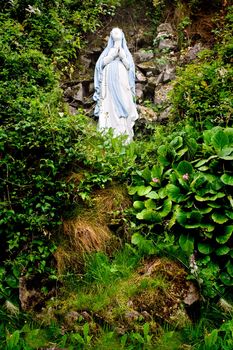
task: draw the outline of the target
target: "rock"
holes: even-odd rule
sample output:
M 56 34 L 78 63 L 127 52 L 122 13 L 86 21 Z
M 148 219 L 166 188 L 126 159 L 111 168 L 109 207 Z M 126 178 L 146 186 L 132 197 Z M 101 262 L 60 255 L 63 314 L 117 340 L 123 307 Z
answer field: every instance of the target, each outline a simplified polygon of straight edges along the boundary
M 175 73 L 176 71 L 176 67 L 172 65 L 168 64 L 165 69 L 163 76 L 163 82 L 166 83 L 170 81 L 175 79 L 176 75 Z
M 74 100 L 79 102 L 83 102 L 84 95 L 84 91 L 82 83 L 79 83 L 79 84 L 73 87 L 74 95 L 73 93 L 73 98 Z
M 197 288 L 194 284 L 195 283 L 189 282 L 189 290 L 188 290 L 186 295 L 183 300 L 185 304 L 189 306 L 196 302 L 200 300 L 200 296 L 199 292 Z
M 166 33 L 172 35 L 173 35 L 173 31 L 172 27 L 170 23 L 161 23 L 157 28 L 157 33 Z
M 157 78 L 156 81 L 156 86 L 158 86 L 161 82 L 162 84 L 163 80 L 164 72 L 161 72 Z
M 154 75 L 152 71 L 148 71 L 147 73 L 146 71 L 146 76 L 148 77 L 152 77 Z
M 70 86 L 65 90 L 64 91 L 64 96 L 67 98 L 73 98 L 73 91 L 71 87 Z
M 77 109 L 74 107 L 70 105 L 69 106 L 69 113 L 72 115 L 76 115 L 77 113 Z
M 80 59 L 79 59 L 82 66 L 83 68 L 84 66 L 85 70 L 89 68 L 91 64 L 91 59 L 84 55 L 80 56 Z
M 168 119 L 171 111 L 171 106 L 168 106 L 166 109 L 161 112 L 160 113 L 158 117 L 159 122 L 160 121 L 164 121 L 162 120 Z
M 140 100 L 142 100 L 144 95 L 143 91 L 144 89 L 144 85 L 140 83 L 137 83 L 136 86 L 136 97 Z
M 136 69 L 136 82 L 146 82 L 147 80 L 147 78 L 145 76 L 140 70 Z
M 141 69 L 139 70 L 141 70 L 146 73 L 146 74 L 148 77 L 147 73 L 151 72 L 151 73 L 155 75 L 159 73 L 160 73 L 160 71 L 161 67 L 155 62 L 151 60 L 151 61 L 142 62 L 142 63 L 136 65 Z
M 94 82 L 92 82 L 89 84 L 88 91 L 89 89 L 89 93 L 94 93 Z
M 164 104 L 168 102 L 169 102 L 168 95 L 168 94 L 172 89 L 173 88 L 172 84 L 167 84 L 161 85 L 161 84 L 155 89 L 154 98 L 154 103 L 157 104 Z
M 158 46 L 159 50 L 173 50 L 177 48 L 177 43 L 173 40 L 168 38 L 164 38 L 164 39 L 159 40 L 159 44 Z
M 85 321 L 89 322 L 92 321 L 92 317 L 90 315 L 87 311 L 82 311 L 81 314 Z
M 73 100 L 79 102 L 83 102 L 84 96 L 84 88 L 82 83 L 81 82 L 76 85 L 72 87 L 70 86 L 67 87 L 64 92 L 64 95 L 67 100 Z
M 134 60 L 136 64 L 139 63 L 140 63 L 152 60 L 154 56 L 155 55 L 151 52 L 148 52 L 142 49 L 140 50 L 136 52 L 135 52 L 134 56 Z
M 79 319 L 80 315 L 78 312 L 74 311 L 70 311 L 65 317 L 65 320 L 68 325 L 72 325 L 74 323 Z
M 155 89 L 157 85 L 157 79 L 159 78 L 155 77 L 149 77 L 147 81 L 147 86 L 146 84 L 145 89 L 146 93 L 153 94 Z
M 180 59 L 180 63 L 185 64 L 186 64 L 196 59 L 199 52 L 206 48 L 204 47 L 203 47 L 201 43 L 196 43 L 194 46 L 190 47 L 189 47 L 181 54 Z
M 151 108 L 140 105 L 138 105 L 139 119 L 142 120 L 149 122 L 153 121 L 153 122 L 157 120 L 157 115 L 155 111 Z

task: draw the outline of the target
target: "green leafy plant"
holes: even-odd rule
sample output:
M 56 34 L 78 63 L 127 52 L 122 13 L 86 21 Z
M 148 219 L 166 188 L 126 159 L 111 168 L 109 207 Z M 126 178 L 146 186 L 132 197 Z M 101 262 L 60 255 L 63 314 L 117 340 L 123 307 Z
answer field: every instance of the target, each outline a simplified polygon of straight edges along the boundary
M 129 194 L 134 195 L 133 212 L 139 222 L 146 222 L 155 226 L 151 231 L 151 238 L 156 232 L 161 232 L 161 227 L 176 234 L 181 248 L 189 255 L 197 249 L 199 257 L 204 256 L 209 257 L 201 260 L 203 274 L 210 270 L 212 264 L 215 271 L 214 275 L 209 275 L 209 280 L 220 277 L 219 286 L 231 286 L 233 282 L 232 269 L 232 248 L 231 244 L 233 230 L 232 219 L 232 198 L 230 192 L 232 181 L 233 137 L 233 129 L 217 127 L 203 132 L 203 142 L 201 150 L 194 139 L 189 138 L 192 156 L 189 161 L 183 160 L 189 150 L 188 145 L 184 146 L 184 138 L 180 136 L 175 137 L 170 143 L 160 146 L 157 151 L 159 163 L 150 169 L 146 168 L 142 171 L 138 171 L 133 180 L 134 185 L 129 188 Z M 140 245 L 142 249 L 147 249 L 149 253 L 154 251 L 153 244 L 148 241 L 144 242 L 142 237 L 133 235 L 133 242 Z

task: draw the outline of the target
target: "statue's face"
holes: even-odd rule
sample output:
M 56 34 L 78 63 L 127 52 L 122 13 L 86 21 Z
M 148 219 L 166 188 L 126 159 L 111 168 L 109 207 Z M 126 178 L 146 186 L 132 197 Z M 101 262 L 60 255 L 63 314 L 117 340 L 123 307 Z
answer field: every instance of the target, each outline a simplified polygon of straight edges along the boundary
M 111 35 L 114 41 L 120 41 L 122 38 L 122 31 L 118 28 L 114 28 L 111 33 Z

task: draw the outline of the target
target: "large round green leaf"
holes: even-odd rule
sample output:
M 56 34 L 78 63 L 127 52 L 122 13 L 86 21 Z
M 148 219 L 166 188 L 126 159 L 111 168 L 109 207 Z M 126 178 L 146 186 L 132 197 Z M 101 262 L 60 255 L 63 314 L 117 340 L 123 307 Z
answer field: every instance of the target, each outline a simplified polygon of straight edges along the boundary
M 207 201 L 214 201 L 219 198 L 223 198 L 225 195 L 225 193 L 221 192 L 217 193 L 216 195 L 212 196 L 200 197 L 202 196 L 195 195 L 195 199 L 198 201 L 202 202 Z
M 137 191 L 139 186 L 131 186 L 130 188 L 129 186 L 128 192 L 130 195 L 134 195 Z
M 216 241 L 220 244 L 225 244 L 230 238 L 232 234 L 233 230 L 233 225 L 229 225 L 224 228 L 224 234 L 217 237 L 216 236 Z
M 143 203 L 145 203 L 145 207 L 148 209 L 156 209 L 156 204 L 154 200 L 152 199 L 148 199 Z
M 222 224 L 228 221 L 228 219 L 225 215 L 218 213 L 220 212 L 216 212 L 211 215 L 212 219 L 215 223 Z
M 181 235 L 179 239 L 179 242 L 181 249 L 189 255 L 191 255 L 194 249 L 194 238 L 189 236 L 190 235 Z
M 148 182 L 150 182 L 152 177 L 151 172 L 147 166 L 141 173 L 141 176 Z
M 212 208 L 208 206 L 209 207 L 200 208 L 198 209 L 201 214 L 207 214 L 209 213 L 214 209 Z
M 218 157 L 225 160 L 233 160 L 233 147 L 226 147 L 224 148 L 220 151 L 218 153 Z
M 151 178 L 156 178 L 160 179 L 161 178 L 163 173 L 163 168 L 164 170 L 163 166 L 159 165 L 154 165 L 151 171 Z
M 228 137 L 224 132 L 223 130 L 218 130 L 213 136 L 211 140 L 213 145 L 216 150 L 220 150 L 224 148 L 225 147 L 227 147 L 229 142 Z
M 161 217 L 165 217 L 171 212 L 172 206 L 172 201 L 170 199 L 166 199 L 163 204 L 162 208 L 163 209 L 159 212 Z
M 159 189 L 158 194 L 160 199 L 164 199 L 167 195 L 166 189 L 167 188 L 163 187 Z
M 176 220 L 180 225 L 184 226 L 186 223 L 188 219 L 188 213 L 185 212 L 180 210 L 181 209 L 177 210 L 176 215 Z
M 176 169 L 178 173 L 180 173 L 182 175 L 187 174 L 185 173 L 190 174 L 193 172 L 193 168 L 191 164 L 189 162 L 185 161 L 181 161 L 178 165 Z
M 175 149 L 176 149 L 180 148 L 183 144 L 183 138 L 180 136 L 175 137 L 170 143 L 170 146 Z
M 215 252 L 217 256 L 220 256 L 225 255 L 229 253 L 230 249 L 228 246 L 222 246 L 218 248 Z
M 137 192 L 139 196 L 144 196 L 150 192 L 152 188 L 151 186 L 138 186 Z
M 151 209 L 145 209 L 136 215 L 136 216 L 139 220 L 143 220 L 156 223 L 160 223 L 161 222 L 161 218 L 158 212 L 155 211 Z
M 233 286 L 233 278 L 226 272 L 224 272 L 220 274 L 220 278 L 223 283 L 227 286 Z
M 226 209 L 225 213 L 227 216 L 229 218 L 233 220 L 233 211 L 227 210 Z
M 133 203 L 133 207 L 138 210 L 141 210 L 145 208 L 144 201 L 136 201 Z
M 233 176 L 225 173 L 225 174 L 222 175 L 221 178 L 220 178 L 222 182 L 226 185 L 233 186 Z
M 198 249 L 200 253 L 205 254 L 209 254 L 213 252 L 213 248 L 210 244 L 206 243 L 199 243 L 198 245 Z
M 159 196 L 156 191 L 150 191 L 149 193 L 145 195 L 146 198 L 157 199 L 159 199 Z
M 213 155 L 211 156 L 207 159 L 202 159 L 195 164 L 195 167 L 199 168 L 200 167 L 207 163 L 211 160 L 218 157 L 216 156 L 218 155 Z
M 233 278 L 233 263 L 230 259 L 226 265 L 228 274 Z
M 186 198 L 186 196 L 182 194 L 181 195 L 180 188 L 172 184 L 168 184 L 166 187 L 166 192 L 169 198 L 173 201 L 177 203 L 178 203 L 185 200 Z
M 208 232 L 213 232 L 215 228 L 215 225 L 213 225 L 209 223 L 200 223 L 199 226 L 201 228 L 205 231 Z

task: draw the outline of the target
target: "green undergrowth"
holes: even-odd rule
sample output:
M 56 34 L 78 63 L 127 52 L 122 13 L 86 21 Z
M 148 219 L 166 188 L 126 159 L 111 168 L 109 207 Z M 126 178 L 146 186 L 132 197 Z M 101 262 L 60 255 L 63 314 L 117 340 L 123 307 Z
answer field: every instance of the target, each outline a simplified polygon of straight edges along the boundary
M 1 317 L 4 321 L 1 325 L 1 329 L 7 329 L 6 339 L 1 331 L 0 340 L 3 348 L 9 350 L 37 349 L 51 346 L 70 349 L 128 349 L 162 349 L 166 350 L 188 348 L 194 350 L 202 350 L 219 349 L 230 350 L 233 344 L 232 331 L 232 315 L 228 312 L 224 312 L 216 305 L 203 306 L 201 311 L 203 316 L 199 321 L 193 324 L 189 323 L 181 327 L 177 324 L 161 323 L 151 319 L 147 320 L 142 315 L 133 319 L 133 309 L 131 301 L 143 294 L 145 290 L 152 293 L 157 289 L 164 290 L 165 296 L 169 289 L 169 285 L 173 281 L 167 281 L 162 274 L 161 269 L 157 271 L 156 275 L 137 276 L 136 272 L 143 262 L 137 251 L 129 246 L 127 246 L 110 259 L 102 253 L 95 253 L 87 258 L 82 278 L 78 275 L 66 276 L 63 288 L 58 290 L 56 296 L 50 300 L 42 311 L 33 315 L 17 313 L 17 310 L 10 309 L 11 305 L 6 305 L 0 309 Z M 154 303 L 160 303 L 159 299 Z

